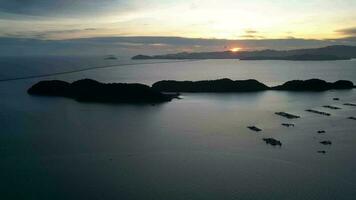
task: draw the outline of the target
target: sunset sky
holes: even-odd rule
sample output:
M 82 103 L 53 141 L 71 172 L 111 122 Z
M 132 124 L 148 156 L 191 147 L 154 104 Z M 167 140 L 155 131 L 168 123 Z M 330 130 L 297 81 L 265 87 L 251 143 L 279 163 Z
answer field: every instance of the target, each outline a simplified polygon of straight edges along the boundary
M 326 39 L 352 37 L 356 35 L 356 0 L 350 0 L 247 0 L 168 0 L 133 0 L 129 1 L 119 0 L 63 0 L 59 1 L 49 0 L 0 0 L 0 35 L 8 37 L 19 37 L 43 39 L 66 39 L 73 38 L 115 36 L 174 36 L 194 38 L 243 39 L 272 39 L 289 38 Z

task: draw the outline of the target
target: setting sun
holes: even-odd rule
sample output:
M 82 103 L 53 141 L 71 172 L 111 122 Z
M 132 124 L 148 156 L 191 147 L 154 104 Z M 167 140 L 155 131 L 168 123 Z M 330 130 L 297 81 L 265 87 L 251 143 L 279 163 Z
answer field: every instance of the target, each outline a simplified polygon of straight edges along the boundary
M 237 52 L 241 50 L 241 48 L 237 47 L 233 47 L 235 48 L 231 48 L 230 51 L 235 52 Z

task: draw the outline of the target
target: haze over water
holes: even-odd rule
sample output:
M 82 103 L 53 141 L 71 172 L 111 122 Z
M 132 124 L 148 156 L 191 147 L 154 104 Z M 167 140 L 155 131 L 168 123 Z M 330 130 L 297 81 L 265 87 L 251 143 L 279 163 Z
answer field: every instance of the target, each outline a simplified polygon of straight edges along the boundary
M 182 99 L 153 106 L 124 105 L 89 103 L 79 103 L 71 99 L 29 96 L 26 91 L 31 85 L 41 80 L 57 79 L 71 81 L 89 77 L 104 82 L 136 82 L 150 84 L 162 80 L 197 80 L 222 78 L 241 79 L 256 79 L 270 86 L 294 79 L 320 78 L 329 81 L 344 79 L 356 82 L 355 61 L 314 61 L 310 62 L 284 61 L 201 60 L 195 61 L 131 65 L 100 69 L 33 79 L 0 82 L 0 126 L 2 130 L 0 134 L 1 184 L 1 199 L 353 199 L 356 194 L 356 162 L 354 158 L 356 138 L 355 122 L 345 118 L 356 115 L 356 108 L 343 105 L 343 103 L 356 103 L 356 90 L 344 90 L 320 92 L 292 92 L 272 91 L 234 94 L 182 94 Z M 100 66 L 135 62 L 127 60 L 110 61 L 97 58 L 40 57 L 23 59 L 0 58 L 1 79 L 82 69 L 91 66 Z M 284 111 L 302 116 L 300 119 L 288 120 L 275 115 L 276 111 Z M 265 137 L 272 137 L 282 141 L 282 147 L 268 146 L 261 139 Z M 315 109 L 331 113 L 329 117 L 306 112 L 305 109 Z M 245 127 L 255 125 L 263 129 L 262 133 L 255 133 Z M 330 140 L 334 143 L 330 147 L 318 144 L 322 140 Z M 333 105 L 343 108 L 339 110 L 326 109 L 322 105 Z M 295 127 L 289 128 L 283 127 L 280 123 L 295 123 Z M 326 134 L 318 134 L 317 130 L 326 130 Z M 325 150 L 327 154 L 318 154 L 319 150 Z M 341 101 L 333 101 L 336 96 Z

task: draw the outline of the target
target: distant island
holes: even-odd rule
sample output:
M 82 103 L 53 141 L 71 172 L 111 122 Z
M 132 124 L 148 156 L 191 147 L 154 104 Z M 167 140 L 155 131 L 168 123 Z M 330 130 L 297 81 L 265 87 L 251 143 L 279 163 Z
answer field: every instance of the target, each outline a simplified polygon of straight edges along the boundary
M 242 58 L 239 60 L 281 60 L 300 61 L 319 61 L 338 60 L 349 60 L 352 58 L 348 57 L 343 57 L 332 55 L 319 55 L 307 54 L 303 54 L 301 55 L 283 56 L 277 57 L 279 56 L 273 57 L 275 56 L 265 56 L 247 57 Z
M 117 60 L 117 57 L 113 55 L 109 55 L 104 58 L 107 60 Z
M 239 51 L 235 52 L 231 51 L 211 52 L 183 52 L 174 54 L 156 55 L 151 56 L 147 55 L 137 55 L 131 58 L 134 60 L 159 59 L 229 59 L 252 60 L 276 60 L 315 61 L 338 60 L 348 60 L 356 57 L 356 46 L 335 45 L 319 48 L 304 49 L 288 50 L 271 50 L 271 49 L 251 51 Z
M 178 97 L 180 92 L 193 92 L 216 93 L 225 93 L 252 92 L 272 90 L 297 91 L 324 91 L 334 89 L 351 89 L 355 87 L 351 81 L 341 80 L 331 83 L 320 79 L 298 80 L 289 81 L 281 85 L 270 87 L 256 80 L 251 79 L 247 80 L 233 80 L 225 78 L 226 79 L 195 81 L 179 81 L 167 80 L 154 83 L 152 87 L 142 84 L 134 83 L 130 84 L 126 83 L 101 83 L 97 81 L 89 79 L 80 80 L 70 83 L 58 80 L 40 81 L 29 88 L 27 92 L 31 95 L 51 96 L 55 96 L 72 98 L 80 102 L 124 103 L 158 103 L 167 102 Z

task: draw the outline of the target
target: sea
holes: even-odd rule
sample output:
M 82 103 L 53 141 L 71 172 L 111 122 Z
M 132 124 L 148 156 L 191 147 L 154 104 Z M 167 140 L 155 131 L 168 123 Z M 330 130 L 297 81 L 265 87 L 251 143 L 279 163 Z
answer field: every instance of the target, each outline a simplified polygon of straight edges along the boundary
M 108 104 L 98 103 L 82 103 L 66 98 L 29 96 L 26 91 L 32 85 L 42 80 L 64 80 L 70 82 L 80 79 L 89 78 L 108 83 L 116 82 L 152 84 L 161 80 L 206 80 L 229 78 L 234 80 L 255 79 L 269 86 L 278 85 L 290 80 L 317 78 L 332 82 L 342 79 L 356 82 L 356 60 L 334 61 L 256 61 L 224 60 L 148 60 L 134 61 L 127 58 L 109 60 L 99 56 L 85 57 L 38 56 L 34 57 L 0 57 L 0 199 L 53 200 L 89 199 L 112 200 L 233 200 L 326 200 L 330 199 L 351 200 L 356 199 L 356 121 L 347 117 L 356 116 L 356 107 L 343 105 L 347 103 L 356 103 L 356 90 L 333 90 L 322 92 L 298 92 L 276 91 L 219 94 L 209 93 L 182 93 L 181 98 L 170 102 L 154 105 Z M 297 119 L 286 119 L 274 113 L 281 111 L 301 116 Z M 265 143 L 262 138 L 274 138 L 282 142 L 282 146 L 273 146 Z M 306 112 L 308 108 L 332 114 L 327 116 Z M 262 129 L 259 133 L 251 130 L 246 126 L 256 126 Z M 295 127 L 283 127 L 281 123 L 293 123 Z M 336 110 L 322 107 L 327 105 L 341 108 Z M 319 144 L 325 140 L 332 141 L 331 145 Z

